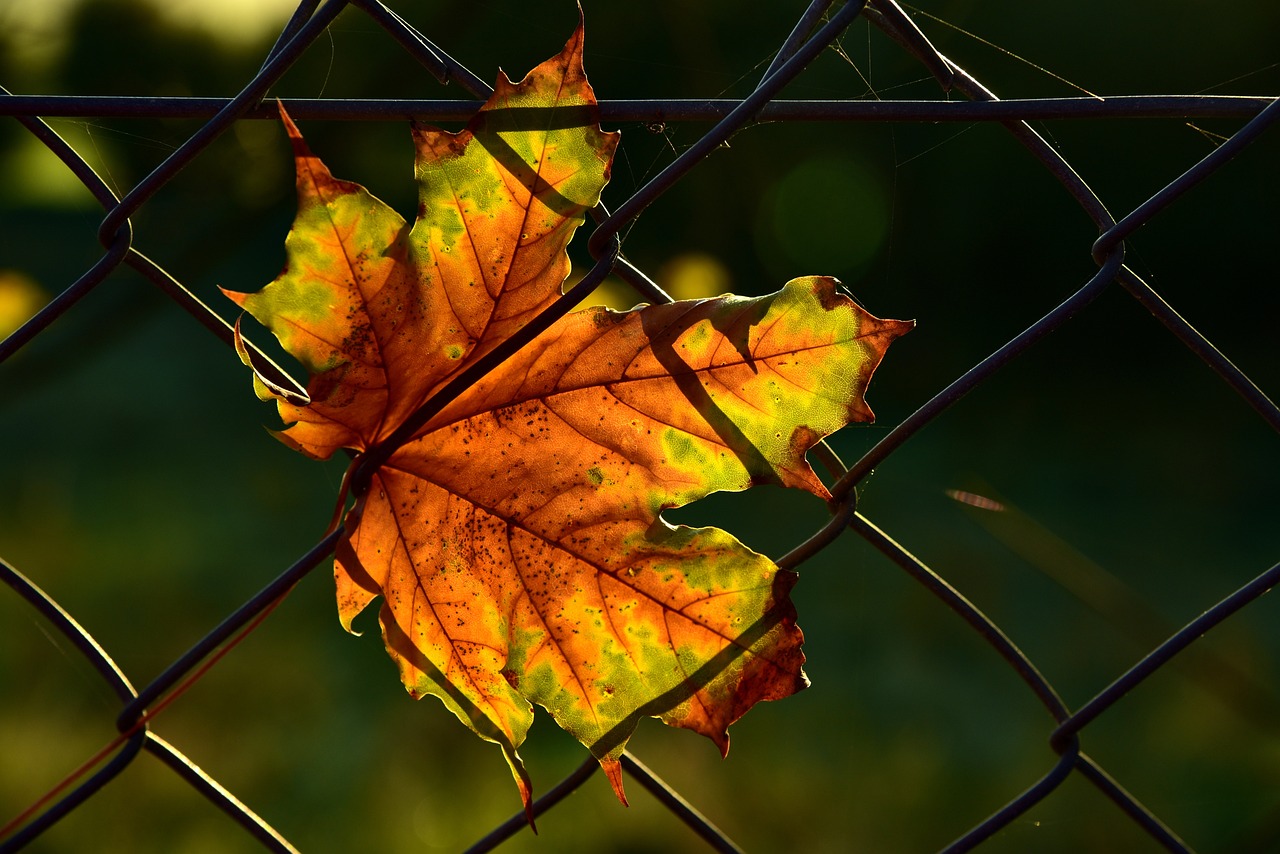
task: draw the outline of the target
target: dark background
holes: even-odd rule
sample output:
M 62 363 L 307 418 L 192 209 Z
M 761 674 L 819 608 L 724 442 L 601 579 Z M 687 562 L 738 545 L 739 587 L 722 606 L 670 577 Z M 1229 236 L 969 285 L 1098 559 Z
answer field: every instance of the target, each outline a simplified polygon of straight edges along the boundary
M 1280 457 L 1268 426 L 1116 285 L 1079 317 L 992 378 L 892 456 L 861 486 L 860 509 L 987 612 L 1030 656 L 1071 707 L 1079 707 L 1168 634 L 1275 561 Z M 140 687 L 315 542 L 328 520 L 343 464 L 310 462 L 269 438 L 273 409 L 256 401 L 237 358 L 131 271 L 120 270 L 0 370 L 0 554 L 59 599 Z M 1046 172 L 997 124 L 805 124 L 756 126 L 737 135 L 649 209 L 626 236 L 625 254 L 675 290 L 768 293 L 796 274 L 837 274 L 874 314 L 917 319 L 918 329 L 893 346 L 867 397 L 880 421 L 839 433 L 831 444 L 852 461 L 934 393 L 1077 289 L 1093 272 L 1094 226 Z M 940 848 L 1049 770 L 1051 718 L 998 656 L 932 596 L 850 533 L 805 566 L 795 593 L 814 687 L 780 703 L 760 705 L 735 727 L 728 760 L 695 736 L 645 722 L 632 749 L 749 851 L 925 851 Z M 470 735 L 435 700 L 408 701 L 367 614 L 360 639 L 341 632 L 323 565 L 247 640 L 159 719 L 154 727 L 304 850 L 459 850 L 519 807 L 500 752 Z M 1269 851 L 1280 845 L 1280 630 L 1264 597 L 1126 698 L 1083 733 L 1083 748 L 1200 851 Z M 1152 93 L 1272 94 L 1280 90 L 1280 5 L 1252 2 L 1013 3 L 934 0 L 916 18 L 937 47 L 1005 98 Z M 1280 387 L 1275 345 L 1280 138 L 1274 130 L 1130 239 L 1128 262 L 1267 391 Z M 274 35 L 257 26 L 232 31 L 136 2 L 88 0 L 43 29 L 0 7 L 0 83 L 16 93 L 231 96 L 254 75 Z M 135 244 L 228 318 L 235 315 L 215 288 L 255 291 L 278 272 L 293 211 L 291 161 L 275 122 L 240 122 L 134 216 Z M 755 85 L 804 3 L 585 3 L 587 71 L 600 98 L 743 97 Z M 0 820 L 16 814 L 111 738 L 117 706 L 106 687 L 14 596 L 0 594 Z M 14 120 L 0 121 L 0 309 L 63 290 L 100 256 L 94 202 Z M 146 756 L 33 846 L 42 851 L 254 851 L 249 836 Z M 1242 121 L 1128 119 L 1038 123 L 1119 218 L 1209 151 Z M 566 3 L 397 4 L 401 13 L 482 78 L 523 71 L 559 51 L 577 19 Z M 436 83 L 365 16 L 347 11 L 271 93 L 279 97 L 470 97 Z M 633 783 L 625 810 L 598 776 L 503 850 L 700 851 L 700 843 Z M 983 848 L 993 852 L 1155 849 L 1154 844 L 1093 787 L 1075 777 Z M 862 20 L 782 94 L 787 98 L 945 98 L 924 70 Z M 408 133 L 402 123 L 304 123 L 303 132 L 332 169 L 409 213 L 414 202 Z M 827 520 L 812 497 L 763 488 L 704 500 L 670 518 L 722 527 L 777 558 Z M 197 120 L 51 120 L 119 191 L 128 190 L 199 126 Z M 605 201 L 616 207 L 709 126 L 628 124 Z M 581 761 L 586 752 L 541 715 L 523 753 L 540 792 Z M 947 495 L 960 489 L 1004 502 L 1004 511 L 972 509 Z M 281 2 L 267 18 L 278 28 L 290 10 Z

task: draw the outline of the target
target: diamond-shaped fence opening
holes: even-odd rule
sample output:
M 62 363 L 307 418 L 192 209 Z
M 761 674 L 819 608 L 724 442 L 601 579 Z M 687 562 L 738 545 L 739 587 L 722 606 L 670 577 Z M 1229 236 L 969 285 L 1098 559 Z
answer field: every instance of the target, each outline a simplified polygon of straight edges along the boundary
M 408 208 L 406 120 L 459 123 L 491 89 L 470 67 L 525 66 L 554 50 L 572 25 L 572 9 L 397 9 L 373 1 L 301 2 L 265 55 L 158 23 L 144 5 L 89 1 L 71 16 L 55 94 L 3 94 L 5 191 L 0 324 L 51 298 L 0 345 L 0 408 L 7 454 L 0 519 L 0 572 L 12 592 L 0 606 L 1 850 L 402 848 L 486 850 L 504 841 L 572 850 L 720 849 L 961 850 L 1271 850 L 1280 838 L 1275 780 L 1278 634 L 1259 599 L 1280 577 L 1274 558 L 1279 410 L 1235 362 L 1274 385 L 1276 182 L 1275 97 L 1219 93 L 1275 89 L 1274 9 L 1238 7 L 1182 22 L 1155 8 L 1133 30 L 1117 8 L 1067 9 L 916 9 L 881 0 L 745 10 L 726 4 L 587 9 L 587 62 L 606 127 L 624 130 L 613 181 L 573 257 L 586 280 L 652 303 L 693 288 L 763 293 L 795 274 L 838 274 L 874 313 L 920 320 L 883 366 L 869 393 L 879 424 L 841 432 L 813 454 L 837 499 L 828 508 L 778 490 L 716 496 L 673 514 L 688 523 L 717 523 L 804 576 L 795 592 L 814 688 L 745 717 L 726 763 L 674 732 L 641 726 L 623 763 L 635 790 L 629 811 L 618 807 L 579 747 L 543 721 L 524 750 L 541 793 L 535 844 L 494 750 L 459 733 L 445 712 L 408 703 L 375 649 L 333 626 L 326 567 L 341 531 L 319 538 L 341 471 L 285 455 L 264 438 L 215 285 L 251 291 L 272 277 L 288 216 L 289 175 L 275 121 L 279 96 L 335 169 Z M 1067 82 L 1103 68 L 1123 91 L 1212 88 L 1211 94 L 1102 96 Z M 183 92 L 88 94 L 103 85 L 148 87 L 161 78 Z M 992 90 L 1061 93 L 1071 96 L 998 100 Z M 21 27 L 7 38 L 36 56 Z

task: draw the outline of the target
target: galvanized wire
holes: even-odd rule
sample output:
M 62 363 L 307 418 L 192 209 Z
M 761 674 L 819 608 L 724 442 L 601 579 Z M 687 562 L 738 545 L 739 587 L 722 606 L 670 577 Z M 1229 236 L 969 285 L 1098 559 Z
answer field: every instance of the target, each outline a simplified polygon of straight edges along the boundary
M 1279 432 L 1280 407 L 1126 264 L 1124 241 L 1280 120 L 1280 100 L 1245 96 L 1164 95 L 1003 101 L 937 49 L 893 0 L 846 2 L 832 13 L 830 0 L 814 0 L 804 11 L 751 94 L 744 99 L 602 101 L 601 114 L 605 121 L 716 122 L 712 128 L 612 212 L 599 206 L 589 246 L 597 263 L 557 303 L 442 389 L 385 442 L 363 455 L 352 472 L 352 493 L 359 494 L 379 465 L 433 415 L 562 316 L 610 274 L 622 276 L 653 302 L 670 298 L 622 254 L 624 228 L 742 127 L 765 122 L 1001 122 L 1065 188 L 1100 232 L 1090 251 L 1099 269 L 1076 291 L 939 391 L 847 468 L 825 447 L 818 452 L 833 476 L 831 517 L 778 563 L 794 569 L 848 533 L 862 538 L 947 607 L 986 642 L 1048 713 L 1046 763 L 1041 776 L 950 845 L 948 851 L 970 851 L 1055 791 L 1074 773 L 1087 780 L 1157 844 L 1171 851 L 1189 851 L 1185 842 L 1080 748 L 1086 729 L 1178 654 L 1280 582 L 1280 565 L 1268 568 L 1179 629 L 1077 710 L 1070 709 L 1028 655 L 970 599 L 857 509 L 857 486 L 954 403 L 1083 311 L 1112 284 L 1119 284 Z M 14 116 L 64 163 L 105 209 L 98 236 L 105 251 L 87 271 L 0 345 L 1 362 L 58 322 L 115 269 L 131 265 L 203 327 L 231 346 L 231 327 L 167 272 L 136 249 L 131 217 L 236 120 L 275 118 L 279 107 L 261 101 L 269 89 L 346 7 L 361 11 L 443 83 L 457 83 L 473 98 L 485 98 L 492 89 L 477 76 L 379 0 L 302 1 L 253 78 L 232 98 L 143 98 L 0 94 L 0 115 Z M 0 578 L 85 657 L 122 704 L 116 723 L 120 737 L 86 764 L 85 773 L 27 811 L 0 842 L 0 853 L 22 848 L 108 783 L 145 750 L 157 757 L 270 851 L 293 851 L 289 841 L 148 727 L 152 716 L 182 686 L 199 675 L 271 610 L 293 586 L 330 556 L 343 531 L 338 527 L 179 657 L 139 692 L 100 644 L 34 582 L 1 560 Z M 1238 117 L 1249 121 L 1223 144 L 1118 221 L 1063 156 L 1027 123 L 1034 120 L 1158 117 Z M 915 58 L 946 91 L 959 91 L 969 102 L 784 100 L 778 95 L 861 14 Z M 70 146 L 37 116 L 196 117 L 209 120 L 121 199 Z M 297 100 L 284 102 L 295 118 L 358 121 L 467 119 L 481 104 L 473 100 Z M 708 819 L 635 757 L 625 753 L 623 768 L 714 850 L 742 850 Z M 599 767 L 590 758 L 534 803 L 537 816 L 555 807 Z M 520 813 L 482 836 L 470 851 L 488 851 L 525 828 Z M 254 362 L 272 381 L 301 391 L 300 385 L 253 347 Z

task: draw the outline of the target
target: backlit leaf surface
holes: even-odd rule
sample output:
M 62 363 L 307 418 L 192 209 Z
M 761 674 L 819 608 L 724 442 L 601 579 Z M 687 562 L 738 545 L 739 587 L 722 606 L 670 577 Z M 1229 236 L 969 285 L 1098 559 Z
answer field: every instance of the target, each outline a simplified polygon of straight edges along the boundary
M 348 515 L 335 566 L 339 614 L 345 627 L 379 595 L 384 642 L 412 695 L 435 694 L 474 732 L 502 746 L 528 808 L 531 786 L 518 754 L 537 703 L 589 748 L 623 798 L 619 757 L 641 716 L 701 732 L 727 752 L 727 727 L 758 701 L 784 697 L 805 686 L 801 632 L 788 594 L 795 578 L 720 529 L 672 527 L 659 514 L 715 492 L 771 482 L 830 498 L 804 458 L 810 446 L 848 422 L 871 420 L 861 395 L 886 346 L 911 324 L 878 320 L 836 292 L 834 279 L 811 277 L 792 281 L 776 294 L 751 300 L 732 296 L 617 312 L 597 308 L 568 315 L 445 407 L 382 464 Z M 384 440 L 441 386 L 556 300 L 569 269 L 565 246 L 606 183 L 617 136 L 598 129 L 594 97 L 581 67 L 581 28 L 560 53 L 515 85 L 503 77 L 482 111 L 458 134 L 415 126 L 419 211 L 413 227 L 360 186 L 333 178 L 286 118 L 297 166 L 299 205 L 283 274 L 258 294 L 227 294 L 268 328 L 309 371 L 309 404 L 282 397 L 255 375 L 259 395 L 277 399 L 287 445 L 324 459 L 343 447 L 365 452 Z

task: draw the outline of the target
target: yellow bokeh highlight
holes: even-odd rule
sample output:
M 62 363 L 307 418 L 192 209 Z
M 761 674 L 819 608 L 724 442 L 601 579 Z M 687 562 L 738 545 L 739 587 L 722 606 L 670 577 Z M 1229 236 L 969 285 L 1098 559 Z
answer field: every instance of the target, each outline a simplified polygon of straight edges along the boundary
M 674 256 L 658 270 L 657 283 L 677 300 L 691 300 L 718 296 L 731 291 L 731 277 L 727 267 L 715 257 L 703 252 L 690 251 Z
M 0 269 L 0 339 L 8 336 L 28 320 L 48 302 L 48 295 L 32 278 L 18 271 Z
M 726 266 L 713 256 L 703 252 L 691 251 L 678 254 L 659 267 L 655 277 L 655 282 L 676 300 L 692 300 L 718 296 L 731 291 L 731 276 Z M 606 278 L 596 289 L 576 306 L 575 311 L 594 306 L 602 306 L 619 311 L 626 311 L 647 300 L 626 282 L 612 276 Z M 576 270 L 565 287 L 566 291 L 583 276 L 585 271 Z

